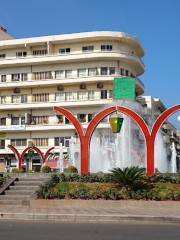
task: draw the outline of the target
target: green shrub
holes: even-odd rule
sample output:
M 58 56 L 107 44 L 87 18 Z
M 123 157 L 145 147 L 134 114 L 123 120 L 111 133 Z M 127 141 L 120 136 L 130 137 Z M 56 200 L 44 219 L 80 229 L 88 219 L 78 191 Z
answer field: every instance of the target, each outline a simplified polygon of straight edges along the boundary
M 0 187 L 6 182 L 8 177 L 0 177 Z
M 41 172 L 43 173 L 47 173 L 51 172 L 51 168 L 49 166 L 45 165 L 46 166 L 41 167 Z
M 66 172 L 69 173 L 78 173 L 78 171 L 76 167 L 74 166 L 70 166 L 68 167 Z
M 12 168 L 11 172 L 14 173 L 23 173 L 23 170 L 19 170 L 18 168 Z

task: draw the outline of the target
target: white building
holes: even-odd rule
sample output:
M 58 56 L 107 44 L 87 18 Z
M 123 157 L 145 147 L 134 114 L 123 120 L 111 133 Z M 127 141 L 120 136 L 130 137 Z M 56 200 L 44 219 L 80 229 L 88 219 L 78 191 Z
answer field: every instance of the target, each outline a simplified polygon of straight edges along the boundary
M 137 77 L 144 73 L 144 65 L 141 59 L 144 55 L 143 47 L 137 38 L 131 35 L 120 32 L 111 32 L 103 31 L 101 32 L 92 32 L 61 35 L 7 40 L 0 38 L 0 99 L 1 103 L 0 114 L 0 153 L 2 161 L 5 159 L 11 167 L 18 167 L 18 164 L 13 153 L 7 146 L 10 144 L 15 146 L 21 154 L 28 145 L 33 144 L 38 147 L 44 152 L 51 147 L 55 146 L 54 153 L 59 152 L 59 139 L 63 146 L 66 153 L 71 136 L 75 136 L 75 130 L 73 125 L 63 116 L 58 116 L 59 120 L 59 124 L 53 124 L 53 117 L 54 115 L 53 106 L 61 106 L 72 112 L 81 122 L 85 129 L 94 115 L 101 110 L 103 106 L 112 102 L 113 92 L 113 81 L 114 77 L 131 77 L 135 78 L 135 86 L 136 96 L 140 95 L 144 93 L 144 85 Z M 37 170 L 40 166 L 39 157 L 34 155 L 33 168 Z M 109 127 L 109 123 L 103 122 L 98 127 L 100 128 Z

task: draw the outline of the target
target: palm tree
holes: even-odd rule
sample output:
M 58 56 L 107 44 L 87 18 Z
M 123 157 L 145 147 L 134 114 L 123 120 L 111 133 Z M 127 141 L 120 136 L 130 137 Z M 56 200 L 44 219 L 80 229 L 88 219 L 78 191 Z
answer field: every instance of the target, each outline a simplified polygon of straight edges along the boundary
M 136 184 L 142 181 L 145 175 L 145 170 L 138 167 L 130 166 L 132 167 L 127 167 L 124 169 L 123 170 L 119 168 L 115 168 L 109 172 L 111 172 L 111 177 L 112 181 L 119 184 L 120 185 L 124 186 L 127 191 L 128 191 Z

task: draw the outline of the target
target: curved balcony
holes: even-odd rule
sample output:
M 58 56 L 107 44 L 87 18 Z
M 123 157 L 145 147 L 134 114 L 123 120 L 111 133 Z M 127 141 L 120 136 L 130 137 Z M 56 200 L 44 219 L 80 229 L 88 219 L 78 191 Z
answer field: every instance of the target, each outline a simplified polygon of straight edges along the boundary
M 17 57 L 10 58 L 6 58 L 0 61 L 0 68 L 11 66 L 25 66 L 32 64 L 36 64 L 40 65 L 45 64 L 60 63 L 81 62 L 88 61 L 107 60 L 119 60 L 123 62 L 123 61 L 131 65 L 136 69 L 137 75 L 141 75 L 144 71 L 144 64 L 140 57 L 132 53 L 119 51 L 120 52 L 114 51 L 95 51 L 93 52 L 73 53 L 69 54 L 59 55 L 49 55 L 34 57 L 36 56 L 29 56 L 22 58 L 15 58 Z

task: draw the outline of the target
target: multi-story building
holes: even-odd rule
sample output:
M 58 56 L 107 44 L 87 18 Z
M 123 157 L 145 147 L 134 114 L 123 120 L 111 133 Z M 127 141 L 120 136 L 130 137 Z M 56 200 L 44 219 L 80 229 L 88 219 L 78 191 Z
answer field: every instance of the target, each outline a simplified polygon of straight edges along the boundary
M 72 112 L 81 122 L 85 129 L 94 115 L 101 110 L 103 106 L 112 102 L 113 96 L 113 83 L 114 77 L 131 77 L 135 78 L 135 86 L 136 96 L 140 95 L 144 93 L 144 85 L 138 78 L 144 71 L 144 65 L 141 59 L 144 54 L 143 47 L 137 38 L 131 35 L 120 32 L 104 32 L 92 32 L 40 37 L 22 39 L 4 40 L 0 41 L 0 102 L 1 106 L 0 111 L 0 129 L 1 133 L 0 146 L 1 161 L 6 160 L 7 164 L 13 167 L 19 167 L 13 152 L 7 146 L 10 144 L 16 147 L 20 153 L 30 144 L 34 144 L 43 152 L 53 146 L 55 147 L 54 152 L 59 152 L 58 146 L 60 141 L 64 147 L 63 151 L 67 152 L 71 136 L 75 136 L 76 132 L 73 125 L 64 116 L 58 115 L 59 123 L 54 125 L 53 121 L 54 115 L 53 106 L 61 106 Z M 33 164 L 33 169 L 38 169 L 41 164 L 40 159 L 38 155 L 34 155 Z M 100 128 L 109 127 L 108 123 L 103 122 L 97 126 Z

